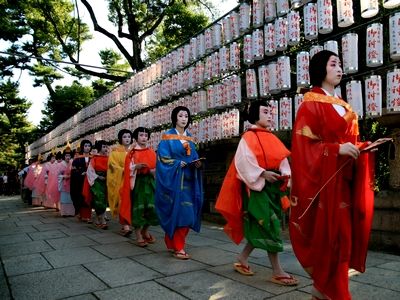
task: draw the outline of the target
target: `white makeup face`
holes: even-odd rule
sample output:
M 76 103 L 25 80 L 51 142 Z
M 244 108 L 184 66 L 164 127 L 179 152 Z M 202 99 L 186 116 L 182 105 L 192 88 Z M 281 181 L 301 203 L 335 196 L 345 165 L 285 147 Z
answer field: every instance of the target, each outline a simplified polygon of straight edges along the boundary
M 100 152 L 102 155 L 107 155 L 109 150 L 109 149 L 108 145 L 103 144 Z
M 324 83 L 329 85 L 335 87 L 339 84 L 342 78 L 343 73 L 342 70 L 341 63 L 340 59 L 336 56 L 332 55 L 329 59 L 326 66 L 326 76 L 324 80 Z
M 71 154 L 65 154 L 65 161 L 68 163 L 71 159 Z
M 178 112 L 177 116 L 177 120 L 176 124 L 178 127 L 185 128 L 187 126 L 188 122 L 188 113 L 185 111 L 182 110 Z
M 268 107 L 264 106 L 260 106 L 259 111 L 259 119 L 256 123 L 256 125 L 257 125 L 264 128 L 269 128 L 271 123 L 272 118 L 270 109 Z
M 131 144 L 132 138 L 131 139 L 131 134 L 129 133 L 124 133 L 122 136 L 122 145 L 126 146 Z
M 89 153 L 91 150 L 91 145 L 89 143 L 85 143 L 84 146 L 83 152 L 85 153 Z
M 136 141 L 138 145 L 143 147 L 144 145 L 145 147 L 148 141 L 148 133 L 146 132 L 139 132 L 138 135 L 137 141 Z

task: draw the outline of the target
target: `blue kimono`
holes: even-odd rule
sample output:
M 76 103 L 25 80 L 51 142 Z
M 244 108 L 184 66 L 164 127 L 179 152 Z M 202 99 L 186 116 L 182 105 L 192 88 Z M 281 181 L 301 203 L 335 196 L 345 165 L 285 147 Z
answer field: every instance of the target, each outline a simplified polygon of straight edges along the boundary
M 155 207 L 162 227 L 168 236 L 172 239 L 176 228 L 181 227 L 189 227 L 198 232 L 200 231 L 201 215 L 203 200 L 203 192 L 201 171 L 190 163 L 198 158 L 193 139 L 188 132 L 186 136 L 182 135 L 178 135 L 176 129 L 173 128 L 165 132 L 159 145 L 157 152 L 156 175 Z M 181 160 L 187 163 L 186 167 L 181 167 Z M 185 140 L 184 145 L 180 140 Z

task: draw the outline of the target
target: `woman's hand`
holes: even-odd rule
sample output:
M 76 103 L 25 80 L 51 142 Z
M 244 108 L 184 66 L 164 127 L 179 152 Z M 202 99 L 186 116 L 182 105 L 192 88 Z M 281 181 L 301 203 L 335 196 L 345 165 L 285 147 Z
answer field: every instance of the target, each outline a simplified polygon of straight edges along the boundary
M 135 169 L 138 170 L 142 169 L 147 167 L 147 164 L 143 163 L 137 163 L 139 164 L 135 164 Z
M 349 142 L 342 144 L 340 144 L 339 153 L 341 155 L 349 156 L 355 159 L 356 159 L 359 157 L 360 153 L 359 149 L 353 144 Z
M 201 161 L 196 161 L 195 163 L 195 167 L 198 168 L 200 168 L 202 165 Z
M 181 168 L 185 167 L 187 164 L 186 162 L 182 161 L 181 162 Z
M 276 182 L 279 178 L 280 176 L 281 175 L 272 171 L 268 171 L 266 170 L 262 172 L 261 177 L 262 177 L 267 180 L 267 181 L 271 183 Z

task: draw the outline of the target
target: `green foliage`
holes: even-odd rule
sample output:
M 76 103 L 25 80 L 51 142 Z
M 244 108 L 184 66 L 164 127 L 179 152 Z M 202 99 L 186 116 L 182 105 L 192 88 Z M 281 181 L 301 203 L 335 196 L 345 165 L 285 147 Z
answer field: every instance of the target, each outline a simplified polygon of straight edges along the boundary
M 93 102 L 93 89 L 90 87 L 82 86 L 78 81 L 74 81 L 71 86 L 57 86 L 54 92 L 47 101 L 45 108 L 42 112 L 45 116 L 40 125 L 41 129 L 47 131 L 54 128 L 69 118 L 83 108 Z
M 389 168 L 389 162 L 387 145 L 385 145 L 381 147 L 380 146 L 376 156 L 375 181 L 375 190 L 376 192 L 384 190 L 389 188 L 389 177 L 390 173 Z M 382 125 L 378 121 L 371 119 L 365 119 L 362 124 L 360 128 L 360 135 L 362 141 L 370 141 L 372 142 L 378 139 L 383 137 L 387 137 L 388 133 L 388 128 Z
M 106 50 L 101 50 L 99 53 L 100 59 L 101 57 L 101 62 L 104 67 L 111 70 L 107 70 L 108 73 L 111 74 L 122 76 L 126 76 L 127 72 L 119 72 L 115 70 L 128 71 L 130 67 L 129 63 L 125 60 L 123 59 L 122 55 L 121 55 L 112 49 L 104 49 Z
M 154 61 L 160 58 L 169 52 L 169 51 L 183 43 L 193 36 L 209 24 L 209 18 L 204 13 L 196 11 L 196 7 L 193 5 L 185 5 L 182 3 L 177 3 L 176 5 L 169 7 L 166 11 L 166 17 L 163 23 L 156 31 L 153 38 L 152 37 L 147 45 L 147 51 L 150 61 Z
M 1 138 L 0 149 L 0 170 L 5 170 L 11 168 L 16 168 L 23 163 L 24 157 L 24 143 L 27 141 L 31 142 L 33 141 L 32 137 L 28 137 L 35 128 L 27 122 L 26 117 L 27 111 L 31 104 L 24 99 L 18 96 L 18 84 L 8 80 L 0 82 L 0 134 Z
M 115 83 L 111 81 L 106 81 L 103 79 L 97 79 L 99 80 L 92 81 L 92 87 L 94 95 L 94 99 L 98 99 L 99 98 L 105 94 L 110 91 L 115 87 Z

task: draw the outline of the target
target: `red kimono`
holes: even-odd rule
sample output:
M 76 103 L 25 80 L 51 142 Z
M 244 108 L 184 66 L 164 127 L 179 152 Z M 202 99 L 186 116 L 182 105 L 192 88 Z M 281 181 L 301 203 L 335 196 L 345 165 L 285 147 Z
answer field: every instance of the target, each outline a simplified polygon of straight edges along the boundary
M 373 183 L 373 154 L 363 152 L 357 160 L 338 154 L 340 144 L 350 142 L 357 145 L 358 135 L 357 115 L 351 110 L 351 106 L 342 100 L 326 95 L 321 88 L 315 88 L 310 92 L 305 94 L 304 102 L 300 107 L 297 114 L 292 139 L 292 180 L 291 209 L 289 227 L 291 240 L 295 254 L 304 268 L 311 274 L 316 288 L 331 299 L 351 299 L 348 287 L 348 268 L 353 268 L 361 272 L 365 271 L 365 264 L 369 235 L 372 221 L 374 193 L 371 187 Z M 332 104 L 340 105 L 345 108 L 345 115 L 341 117 Z

